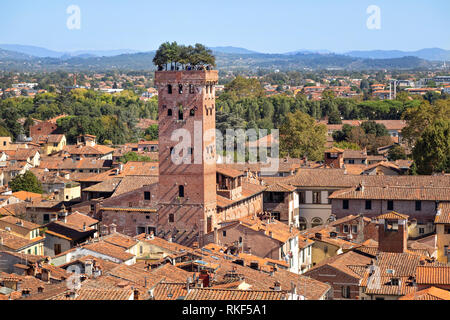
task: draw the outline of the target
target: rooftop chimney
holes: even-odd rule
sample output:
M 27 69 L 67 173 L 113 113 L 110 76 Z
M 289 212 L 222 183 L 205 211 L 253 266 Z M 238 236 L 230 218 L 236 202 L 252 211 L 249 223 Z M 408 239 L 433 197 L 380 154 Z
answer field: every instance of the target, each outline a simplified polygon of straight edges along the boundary
M 85 271 L 85 274 L 89 277 L 91 277 L 93 272 L 93 261 L 91 260 L 87 260 L 85 263 L 84 267 Z

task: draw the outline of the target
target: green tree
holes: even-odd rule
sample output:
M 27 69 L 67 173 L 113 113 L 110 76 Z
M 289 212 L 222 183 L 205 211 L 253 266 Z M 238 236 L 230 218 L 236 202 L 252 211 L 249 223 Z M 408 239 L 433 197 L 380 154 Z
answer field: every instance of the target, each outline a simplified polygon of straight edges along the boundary
M 138 155 L 137 153 L 133 152 L 129 152 L 125 154 L 120 158 L 120 162 L 126 164 L 126 163 L 131 161 L 134 162 L 152 162 L 151 158 L 150 157 Z
M 438 172 L 443 172 L 450 173 L 450 119 L 446 119 L 438 119 L 431 125 L 426 127 L 413 149 L 413 157 L 417 167 L 417 172 L 420 174 L 430 174 Z
M 405 150 L 405 148 L 399 145 L 397 145 L 395 146 L 389 150 L 388 155 L 388 159 L 391 161 L 402 160 L 406 160 L 407 158 Z
M 326 140 L 326 126 L 321 124 L 317 124 L 314 118 L 300 111 L 296 111 L 295 113 L 288 113 L 283 124 L 280 129 L 280 150 L 282 156 L 288 156 L 299 158 L 305 156 L 314 161 L 318 161 L 323 160 Z
M 9 182 L 9 186 L 13 192 L 21 191 L 25 191 L 42 194 L 43 193 L 42 186 L 38 179 L 37 178 L 31 171 L 28 171 L 23 174 L 17 176 Z
M 151 140 L 158 140 L 158 124 L 154 124 L 150 126 L 145 130 L 145 135 L 146 139 Z
M 445 100 L 437 100 L 433 106 L 427 101 L 423 101 L 420 105 L 416 107 L 408 108 L 403 115 L 403 119 L 406 120 L 407 126 L 402 129 L 402 135 L 405 140 L 413 147 L 418 138 L 421 136 L 425 129 L 438 119 L 450 119 L 450 99 Z

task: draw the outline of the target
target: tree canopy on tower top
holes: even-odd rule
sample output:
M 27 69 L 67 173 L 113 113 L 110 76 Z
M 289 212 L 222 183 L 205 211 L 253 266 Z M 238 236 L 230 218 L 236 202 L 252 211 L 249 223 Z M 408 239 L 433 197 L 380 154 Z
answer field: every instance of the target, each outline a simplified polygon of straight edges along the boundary
M 153 62 L 158 68 L 160 70 L 181 70 L 197 70 L 208 69 L 211 67 L 215 66 L 215 58 L 211 50 L 207 48 L 203 45 L 198 43 L 193 46 L 178 45 L 177 42 L 166 42 L 161 44 L 155 55 Z

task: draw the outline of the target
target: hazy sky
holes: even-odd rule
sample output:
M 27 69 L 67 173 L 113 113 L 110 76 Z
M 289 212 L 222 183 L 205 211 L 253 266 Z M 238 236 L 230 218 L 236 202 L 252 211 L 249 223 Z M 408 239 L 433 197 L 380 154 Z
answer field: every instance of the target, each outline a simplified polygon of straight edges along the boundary
M 236 46 L 267 53 L 286 52 L 302 49 L 326 49 L 337 52 L 352 50 L 390 49 L 411 50 L 433 47 L 450 48 L 450 0 L 430 0 L 426 1 L 410 0 L 223 0 L 154 1 L 150 0 L 1 0 L 0 11 L 0 44 L 22 44 L 40 46 L 59 51 L 127 49 L 146 51 L 156 49 L 161 42 L 174 40 L 184 44 L 203 43 L 209 46 Z M 66 26 L 69 15 L 66 10 L 71 4 L 80 7 L 81 29 L 70 29 Z M 381 29 L 369 29 L 366 23 L 370 15 L 366 11 L 371 4 L 380 7 Z

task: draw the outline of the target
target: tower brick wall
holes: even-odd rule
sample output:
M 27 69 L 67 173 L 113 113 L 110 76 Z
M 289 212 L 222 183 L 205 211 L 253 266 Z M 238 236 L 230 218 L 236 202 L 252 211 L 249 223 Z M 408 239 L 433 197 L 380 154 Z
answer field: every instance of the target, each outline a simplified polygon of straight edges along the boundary
M 211 231 L 215 223 L 216 201 L 215 122 L 215 91 L 214 87 L 218 81 L 218 70 L 193 70 L 191 71 L 155 71 L 155 83 L 158 89 L 159 119 L 159 204 L 160 208 L 159 213 L 161 224 L 165 221 L 169 222 L 169 215 L 173 215 L 173 227 L 181 229 L 196 228 L 202 233 Z M 172 142 L 172 135 L 178 129 L 186 129 L 191 139 L 192 155 L 187 157 L 191 160 L 191 164 L 177 164 L 172 161 L 171 151 L 181 140 Z M 184 196 L 180 197 L 180 188 L 184 189 Z M 213 133 L 208 137 L 204 137 L 207 131 Z M 183 135 L 182 139 L 189 138 Z

